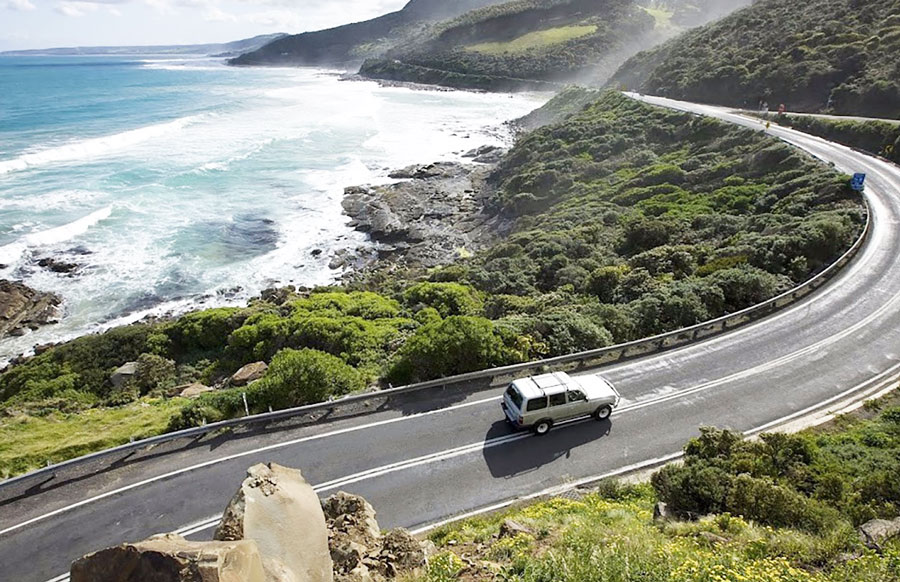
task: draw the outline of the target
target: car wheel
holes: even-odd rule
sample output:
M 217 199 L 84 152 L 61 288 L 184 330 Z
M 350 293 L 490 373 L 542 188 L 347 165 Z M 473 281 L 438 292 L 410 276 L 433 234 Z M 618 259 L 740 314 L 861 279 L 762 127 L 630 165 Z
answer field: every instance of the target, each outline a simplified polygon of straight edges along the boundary
M 542 436 L 547 434 L 550 430 L 552 426 L 552 422 L 548 420 L 543 420 L 536 423 L 534 427 L 534 431 L 538 436 Z
M 596 420 L 604 420 L 610 417 L 612 413 L 612 409 L 609 405 L 605 405 L 600 407 L 595 411 L 593 415 Z

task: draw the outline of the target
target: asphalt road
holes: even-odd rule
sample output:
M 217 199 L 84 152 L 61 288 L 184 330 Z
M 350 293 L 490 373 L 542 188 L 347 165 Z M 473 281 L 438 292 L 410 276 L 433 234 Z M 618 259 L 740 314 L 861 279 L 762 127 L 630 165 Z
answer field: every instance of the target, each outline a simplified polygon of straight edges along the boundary
M 418 527 L 472 510 L 675 454 L 704 424 L 749 431 L 825 406 L 876 377 L 900 372 L 900 168 L 816 138 L 774 126 L 768 131 L 849 172 L 866 172 L 873 219 L 872 235 L 855 260 L 831 283 L 807 299 L 767 319 L 692 346 L 604 368 L 602 372 L 616 384 L 625 399 L 609 422 L 583 421 L 556 427 L 546 438 L 509 432 L 499 406 L 500 389 L 486 390 L 461 400 L 375 414 L 325 425 L 254 434 L 236 439 L 215 439 L 172 454 L 106 468 L 103 472 L 59 483 L 49 482 L 0 500 L 0 581 L 38 582 L 61 578 L 71 560 L 93 550 L 165 531 L 180 530 L 199 538 L 211 536 L 211 526 L 238 486 L 248 465 L 270 461 L 301 469 L 322 496 L 343 490 L 364 495 L 376 507 L 382 527 Z M 718 108 L 643 97 L 650 102 L 692 110 L 763 131 L 758 119 L 745 118 Z

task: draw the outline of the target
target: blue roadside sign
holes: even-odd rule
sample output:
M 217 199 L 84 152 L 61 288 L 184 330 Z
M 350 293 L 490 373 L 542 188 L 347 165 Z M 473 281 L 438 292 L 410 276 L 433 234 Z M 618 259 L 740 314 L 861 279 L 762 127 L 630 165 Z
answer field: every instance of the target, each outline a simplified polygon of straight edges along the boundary
M 863 191 L 866 177 L 866 174 L 862 173 L 855 173 L 851 181 L 851 188 L 856 191 Z

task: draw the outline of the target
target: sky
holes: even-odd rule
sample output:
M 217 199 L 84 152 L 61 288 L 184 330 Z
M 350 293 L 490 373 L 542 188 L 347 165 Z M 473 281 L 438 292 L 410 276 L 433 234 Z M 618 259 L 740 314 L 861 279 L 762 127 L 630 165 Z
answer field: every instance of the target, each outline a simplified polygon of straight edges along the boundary
M 408 0 L 0 0 L 0 51 L 59 47 L 182 44 L 197 44 L 232 41 L 263 34 L 279 32 L 294 33 L 325 28 L 367 19 L 402 8 Z

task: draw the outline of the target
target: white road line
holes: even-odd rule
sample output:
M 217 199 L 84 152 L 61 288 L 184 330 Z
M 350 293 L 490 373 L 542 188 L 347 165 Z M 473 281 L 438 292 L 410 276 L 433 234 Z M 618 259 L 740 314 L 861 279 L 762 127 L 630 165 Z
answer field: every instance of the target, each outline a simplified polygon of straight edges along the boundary
M 162 480 L 198 469 L 263 452 L 271 451 L 306 442 L 353 432 L 369 428 L 391 424 L 445 412 L 479 405 L 488 402 L 497 401 L 497 397 L 456 405 L 443 409 L 394 418 L 304 437 L 218 458 L 146 479 L 81 501 L 28 520 L 0 531 L 1 536 L 21 528 L 85 505 Z

